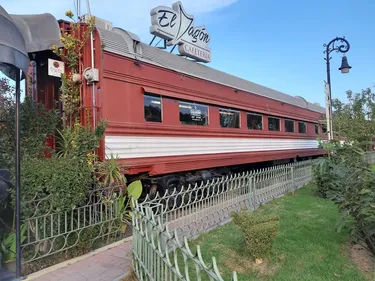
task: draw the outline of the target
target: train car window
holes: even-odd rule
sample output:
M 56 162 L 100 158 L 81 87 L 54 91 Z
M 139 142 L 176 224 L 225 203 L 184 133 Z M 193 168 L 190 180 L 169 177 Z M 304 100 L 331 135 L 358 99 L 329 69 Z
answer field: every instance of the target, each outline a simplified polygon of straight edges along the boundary
M 322 126 L 322 130 L 323 134 L 326 134 L 327 133 L 327 129 L 326 125 L 323 124 Z
M 271 131 L 280 131 L 280 119 L 278 118 L 272 117 L 268 117 L 268 130 Z
M 232 128 L 239 128 L 240 126 L 240 115 L 239 111 L 232 110 L 226 109 L 219 109 L 220 117 L 220 123 L 221 127 Z
M 307 131 L 306 123 L 304 122 L 298 122 L 298 125 L 299 133 L 306 133 Z
M 162 113 L 161 98 L 157 96 L 149 95 L 145 94 L 144 97 L 144 110 L 145 120 L 148 122 L 162 122 Z
M 179 104 L 180 122 L 183 124 L 190 125 L 207 126 L 208 124 L 208 106 L 203 105 L 194 103 L 182 102 L 180 100 Z
M 284 124 L 285 122 L 285 132 L 294 132 L 295 130 L 294 121 L 292 120 L 285 119 Z
M 262 115 L 251 113 L 247 113 L 247 123 L 248 129 L 255 130 L 262 130 L 263 128 Z
M 315 124 L 315 133 L 318 134 L 319 134 L 319 125 L 317 124 Z

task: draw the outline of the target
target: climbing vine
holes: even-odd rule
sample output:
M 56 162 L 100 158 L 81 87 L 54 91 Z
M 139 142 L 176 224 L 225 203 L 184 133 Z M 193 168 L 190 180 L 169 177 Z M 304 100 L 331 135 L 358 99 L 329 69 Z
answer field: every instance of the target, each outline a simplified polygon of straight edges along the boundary
M 61 36 L 60 41 L 63 48 L 59 48 L 57 45 L 52 46 L 52 50 L 56 55 L 60 57 L 65 64 L 68 70 L 69 71 L 61 75 L 62 84 L 61 89 L 60 99 L 64 106 L 64 115 L 63 120 L 67 122 L 67 126 L 72 127 L 75 122 L 79 119 L 79 113 L 81 101 L 80 98 L 80 83 L 79 79 L 74 79 L 75 75 L 79 74 L 81 58 L 82 58 L 82 50 L 89 38 L 91 33 L 95 27 L 95 18 L 91 17 L 88 21 L 87 28 L 83 30 L 81 27 L 81 23 L 74 20 L 74 15 L 72 11 L 67 11 L 65 14 L 68 18 L 72 20 L 67 28 L 61 28 Z

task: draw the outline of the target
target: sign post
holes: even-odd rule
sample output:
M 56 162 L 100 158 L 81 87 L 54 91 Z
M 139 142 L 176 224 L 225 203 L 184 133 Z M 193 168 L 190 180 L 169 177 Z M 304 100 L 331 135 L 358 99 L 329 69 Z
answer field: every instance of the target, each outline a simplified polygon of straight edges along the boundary
M 333 139 L 332 124 L 332 119 L 331 104 L 330 95 L 329 84 L 325 81 L 324 80 L 325 86 L 326 105 L 326 117 L 328 136 L 328 140 L 332 140 Z

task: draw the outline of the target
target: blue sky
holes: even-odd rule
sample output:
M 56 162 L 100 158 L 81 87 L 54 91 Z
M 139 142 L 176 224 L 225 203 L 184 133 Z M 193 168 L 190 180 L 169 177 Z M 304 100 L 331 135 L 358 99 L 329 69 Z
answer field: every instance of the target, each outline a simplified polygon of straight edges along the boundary
M 210 18 L 224 19 L 210 26 L 212 42 L 213 61 L 212 66 L 233 74 L 292 95 L 300 95 L 313 102 L 325 103 L 323 82 L 326 78 L 326 68 L 323 51 L 323 44 L 338 36 L 344 36 L 351 43 L 351 48 L 347 54 L 348 61 L 352 68 L 349 74 L 342 75 L 338 68 L 341 64 L 341 53 L 332 52 L 331 67 L 332 97 L 346 98 L 345 91 L 349 89 L 356 91 L 375 85 L 375 25 L 374 21 L 375 1 L 367 0 L 320 1 L 289 1 L 253 1 L 241 0 L 232 5 L 212 13 Z
M 209 66 L 294 96 L 299 95 L 312 102 L 325 103 L 323 82 L 326 78 L 326 69 L 323 44 L 338 36 L 345 36 L 352 46 L 347 55 L 349 64 L 353 67 L 350 73 L 343 75 L 338 69 L 341 64 L 341 54 L 332 52 L 331 69 L 332 91 L 333 97 L 345 98 L 345 91 L 349 89 L 355 92 L 375 85 L 374 53 L 375 49 L 375 25 L 374 20 L 375 0 L 333 0 L 329 1 L 317 0 L 311 1 L 289 0 L 181 0 L 188 14 L 195 15 L 195 25 L 205 25 L 211 36 L 212 61 Z M 92 14 L 113 22 L 115 26 L 137 33 L 145 42 L 149 42 L 152 37 L 148 32 L 150 24 L 150 9 L 159 5 L 171 6 L 174 0 L 141 0 L 135 1 L 113 0 L 104 1 L 98 0 L 90 0 Z M 2 0 L 1 4 L 10 13 L 16 14 L 43 13 L 48 12 L 59 18 L 64 18 L 64 12 L 69 9 L 75 11 L 73 0 L 33 0 L 31 6 L 29 0 Z M 83 13 L 86 9 L 85 1 L 81 1 Z

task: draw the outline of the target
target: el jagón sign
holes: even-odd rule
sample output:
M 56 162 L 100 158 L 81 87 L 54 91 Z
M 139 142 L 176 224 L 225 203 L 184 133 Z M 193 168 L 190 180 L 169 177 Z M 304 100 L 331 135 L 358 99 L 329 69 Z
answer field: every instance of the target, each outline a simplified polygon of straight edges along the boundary
M 210 35 L 204 26 L 198 27 L 194 27 L 194 17 L 186 13 L 181 2 L 177 2 L 172 5 L 172 8 L 163 6 L 159 6 L 151 10 L 151 25 L 150 32 L 154 35 L 166 40 L 168 46 L 177 45 L 180 54 L 202 62 L 211 62 L 211 50 L 208 46 L 210 41 Z

